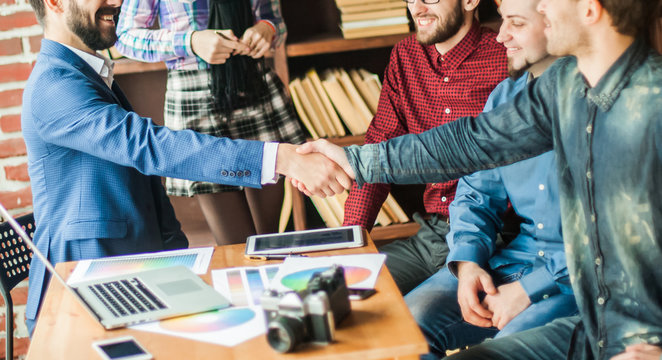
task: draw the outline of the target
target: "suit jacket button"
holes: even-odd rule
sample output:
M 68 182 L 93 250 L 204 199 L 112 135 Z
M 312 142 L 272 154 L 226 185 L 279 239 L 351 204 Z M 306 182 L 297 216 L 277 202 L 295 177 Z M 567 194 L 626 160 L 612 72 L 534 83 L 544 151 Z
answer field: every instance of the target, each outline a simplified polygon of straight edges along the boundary
M 229 171 L 229 175 L 230 177 L 234 177 L 235 176 L 235 172 L 233 171 Z
M 221 173 L 222 176 L 227 176 L 228 174 L 228 172 L 226 170 L 222 170 Z
M 249 176 L 251 175 L 251 171 L 249 170 L 245 170 L 244 173 L 245 176 Z

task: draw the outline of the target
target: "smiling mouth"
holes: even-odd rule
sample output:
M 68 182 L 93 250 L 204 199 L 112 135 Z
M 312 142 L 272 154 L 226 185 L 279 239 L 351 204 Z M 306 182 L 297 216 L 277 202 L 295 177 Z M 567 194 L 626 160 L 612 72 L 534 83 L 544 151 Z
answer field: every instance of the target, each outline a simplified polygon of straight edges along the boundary
M 419 17 L 418 19 L 417 17 L 417 22 L 418 26 L 423 27 L 428 26 L 434 22 L 435 20 L 435 18 L 429 17 Z
M 116 15 L 118 15 L 119 11 L 119 8 L 105 8 L 99 10 L 98 15 L 97 17 L 102 20 L 105 21 L 114 23 Z

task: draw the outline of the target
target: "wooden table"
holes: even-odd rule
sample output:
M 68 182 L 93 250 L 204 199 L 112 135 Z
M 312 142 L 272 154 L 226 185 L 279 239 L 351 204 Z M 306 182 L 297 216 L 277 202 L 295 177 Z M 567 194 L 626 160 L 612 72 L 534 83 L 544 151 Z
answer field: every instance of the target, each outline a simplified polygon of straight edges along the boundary
M 88 314 L 71 294 L 65 292 L 62 286 L 56 281 L 51 281 L 36 326 L 27 357 L 34 360 L 51 359 L 98 359 L 97 355 L 91 347 L 93 341 L 127 335 L 133 335 L 156 359 L 304 359 L 354 359 L 358 360 L 375 359 L 418 359 L 418 355 L 428 351 L 426 341 L 408 310 L 388 270 L 383 266 L 376 284 L 377 294 L 363 301 L 352 301 L 352 313 L 338 326 L 336 343 L 326 346 L 305 346 L 290 354 L 279 354 L 272 350 L 267 343 L 264 334 L 233 347 L 228 347 L 171 336 L 128 329 L 122 329 L 107 331 Z M 244 260 L 244 244 L 216 247 L 209 269 L 216 269 L 229 267 L 262 265 L 270 262 Z M 361 248 L 313 253 L 308 255 L 317 256 L 344 254 L 375 253 L 376 247 L 369 238 L 368 245 Z M 59 263 L 55 269 L 66 278 L 72 272 L 76 263 Z M 202 278 L 211 285 L 211 274 L 209 270 Z

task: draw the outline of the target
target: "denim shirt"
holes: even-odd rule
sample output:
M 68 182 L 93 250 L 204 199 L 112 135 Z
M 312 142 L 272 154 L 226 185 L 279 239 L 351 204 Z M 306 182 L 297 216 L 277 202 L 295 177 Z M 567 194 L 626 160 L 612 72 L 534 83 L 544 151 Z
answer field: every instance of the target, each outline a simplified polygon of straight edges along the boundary
M 509 103 L 474 118 L 467 117 L 424 133 L 406 135 L 383 143 L 350 147 L 345 150 L 357 175 L 357 182 L 416 183 L 444 181 L 479 170 L 507 164 L 554 149 L 557 155 L 563 232 L 570 276 L 582 320 L 576 333 L 575 356 L 605 359 L 623 351 L 626 345 L 645 342 L 659 345 L 662 341 L 662 194 L 662 57 L 638 38 L 619 58 L 592 89 L 579 71 L 574 56 L 560 59 Z
M 447 262 L 470 261 L 490 270 L 500 283 L 519 281 L 533 304 L 560 293 L 572 294 L 563 245 L 555 154 L 552 150 L 541 155 L 506 166 L 477 172 L 459 179 L 455 199 L 450 205 L 450 231 L 446 237 L 450 248 Z M 527 72 L 517 80 L 507 79 L 500 83 L 490 95 L 483 110 L 488 111 L 501 104 L 508 102 L 527 85 L 529 76 Z M 519 233 L 505 248 L 496 249 L 497 234 L 503 227 L 502 216 L 508 210 L 508 202 L 522 219 Z

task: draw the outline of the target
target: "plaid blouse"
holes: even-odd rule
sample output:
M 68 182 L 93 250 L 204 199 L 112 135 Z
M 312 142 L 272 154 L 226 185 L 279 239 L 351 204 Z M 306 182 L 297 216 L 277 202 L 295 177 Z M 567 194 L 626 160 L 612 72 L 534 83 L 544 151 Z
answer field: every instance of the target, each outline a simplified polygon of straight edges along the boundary
M 413 35 L 396 44 L 392 51 L 385 75 L 377 112 L 366 133 L 366 143 L 376 143 L 408 133 L 420 133 L 434 127 L 442 125 L 464 116 L 474 116 L 480 113 L 489 94 L 507 75 L 506 49 L 496 41 L 496 33 L 475 23 L 460 42 L 443 56 L 437 51 L 434 45 L 425 46 L 419 43 Z M 368 230 L 372 229 L 376 216 L 390 189 L 389 184 L 365 184 L 360 189 L 354 184 L 345 206 L 344 225 L 360 225 Z M 457 180 L 443 183 L 427 184 L 423 199 L 426 211 L 448 217 L 448 206 L 454 198 Z
M 165 61 L 167 68 L 175 70 L 185 70 L 206 69 L 209 65 L 193 53 L 191 45 L 191 36 L 193 31 L 207 29 L 209 9 L 207 0 L 125 0 L 122 6 L 117 28 L 118 40 L 115 45 L 119 52 L 130 58 L 142 61 L 153 62 Z M 286 28 L 281 15 L 279 0 L 251 0 L 252 7 L 257 21 L 264 20 L 271 22 L 276 29 L 276 35 L 273 46 L 278 45 L 285 39 Z M 159 29 L 151 29 L 158 16 Z

